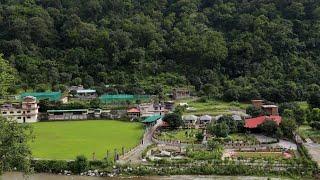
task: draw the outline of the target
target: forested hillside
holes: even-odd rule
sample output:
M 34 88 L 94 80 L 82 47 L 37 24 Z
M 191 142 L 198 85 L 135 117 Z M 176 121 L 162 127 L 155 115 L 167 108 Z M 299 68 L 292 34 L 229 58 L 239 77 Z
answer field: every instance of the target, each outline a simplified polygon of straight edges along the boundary
M 199 93 L 208 94 L 212 97 L 241 101 L 260 96 L 267 99 L 278 102 L 304 99 L 314 92 L 319 91 L 320 75 L 320 1 L 314 0 L 159 0 L 0 0 L 0 52 L 19 71 L 20 85 L 25 88 L 39 88 L 47 84 L 55 90 L 71 84 L 83 84 L 88 87 L 95 87 L 100 91 L 155 94 L 162 93 L 164 87 L 193 85 Z M 115 88 L 103 89 L 104 85 L 116 84 Z

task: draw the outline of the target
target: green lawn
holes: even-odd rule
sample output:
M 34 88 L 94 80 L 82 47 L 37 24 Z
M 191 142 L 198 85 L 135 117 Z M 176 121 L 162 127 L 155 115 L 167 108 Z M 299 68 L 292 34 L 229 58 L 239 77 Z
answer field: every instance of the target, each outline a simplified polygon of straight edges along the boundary
M 309 138 L 313 141 L 317 143 L 320 143 L 320 131 L 316 130 L 314 130 L 309 126 L 307 125 L 303 125 L 298 128 L 298 132 L 303 139 Z
M 195 110 L 186 111 L 185 114 L 203 115 L 206 114 L 214 116 L 222 114 L 223 114 L 227 115 L 232 113 L 230 111 L 246 110 L 245 109 L 250 105 L 248 104 L 236 102 L 227 102 L 211 100 L 207 100 L 206 102 L 201 102 L 195 99 L 194 99 L 188 98 L 190 99 L 185 99 L 177 101 L 177 105 L 179 103 L 188 103 L 189 107 L 195 108 L 193 109 Z
M 133 148 L 139 143 L 144 131 L 142 125 L 139 123 L 133 123 L 109 120 L 108 121 L 98 120 L 96 121 L 81 121 L 41 122 L 32 124 L 34 128 L 35 140 L 31 144 L 32 151 L 35 158 L 58 159 L 75 159 L 76 156 L 82 154 L 86 156 L 90 159 L 92 159 L 92 154 L 94 151 L 96 155 L 96 159 L 102 159 L 106 154 L 109 149 L 110 155 L 114 153 L 115 148 L 120 151 L 122 147 L 129 148 Z
M 195 136 L 196 134 L 196 133 L 200 132 L 200 130 L 194 129 L 184 129 L 180 130 L 177 130 L 161 132 L 158 136 L 159 139 L 164 140 L 179 140 L 183 142 L 193 143 L 197 140 Z

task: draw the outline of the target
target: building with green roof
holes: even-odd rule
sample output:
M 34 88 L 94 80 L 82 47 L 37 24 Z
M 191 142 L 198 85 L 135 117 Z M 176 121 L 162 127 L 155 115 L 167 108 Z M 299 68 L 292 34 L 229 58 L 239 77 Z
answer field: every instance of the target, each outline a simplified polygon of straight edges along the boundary
M 164 116 L 160 115 L 152 115 L 154 116 L 150 116 L 143 120 L 142 122 L 148 124 L 155 124 L 157 121 L 158 120 L 162 118 Z
M 27 96 L 31 96 L 36 97 L 37 101 L 47 99 L 50 101 L 56 101 L 54 102 L 60 101 L 61 97 L 62 97 L 62 93 L 60 92 L 25 92 L 20 95 L 20 99 L 22 99 Z
M 120 94 L 114 95 L 106 94 L 99 97 L 99 98 L 102 103 L 115 103 L 128 101 L 145 100 L 150 99 L 150 96 L 148 95 L 136 95 L 124 94 Z

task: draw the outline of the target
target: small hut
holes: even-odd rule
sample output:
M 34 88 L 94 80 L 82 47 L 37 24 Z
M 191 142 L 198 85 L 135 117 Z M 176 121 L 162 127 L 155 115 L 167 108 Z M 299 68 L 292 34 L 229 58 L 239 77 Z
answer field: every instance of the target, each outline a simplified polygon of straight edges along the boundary
M 195 124 L 197 122 L 198 118 L 197 116 L 193 115 L 185 115 L 187 116 L 183 116 L 183 120 L 185 124 Z
M 204 115 L 200 117 L 199 120 L 199 124 L 208 124 L 212 121 L 212 117 L 209 115 Z

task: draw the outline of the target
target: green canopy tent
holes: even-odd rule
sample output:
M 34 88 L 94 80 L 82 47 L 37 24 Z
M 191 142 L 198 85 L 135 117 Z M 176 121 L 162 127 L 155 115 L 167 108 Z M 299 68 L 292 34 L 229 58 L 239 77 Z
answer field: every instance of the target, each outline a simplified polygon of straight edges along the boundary
M 122 94 L 112 95 L 106 94 L 99 97 L 99 98 L 102 103 L 107 103 L 105 104 L 111 103 L 115 103 L 128 101 L 145 100 L 149 99 L 151 97 L 148 95 L 136 95 Z
M 60 101 L 61 97 L 62 97 L 62 93 L 60 92 L 25 92 L 27 93 L 23 93 L 20 95 L 20 99 L 22 99 L 27 96 L 31 96 L 36 97 L 37 101 L 47 99 L 50 101 L 56 101 L 54 102 Z

